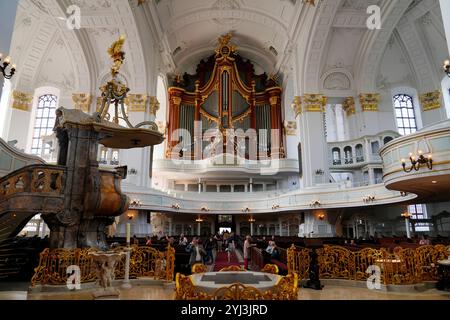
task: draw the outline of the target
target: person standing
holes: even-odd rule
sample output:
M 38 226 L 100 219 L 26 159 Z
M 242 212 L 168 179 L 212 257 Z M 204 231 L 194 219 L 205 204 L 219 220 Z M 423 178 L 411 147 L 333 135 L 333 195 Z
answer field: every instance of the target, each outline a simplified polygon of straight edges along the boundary
M 211 264 L 214 262 L 213 251 L 215 247 L 215 241 L 212 235 L 211 235 L 205 244 L 205 249 L 206 253 L 204 261 L 205 264 Z
M 199 263 L 203 263 L 203 258 L 206 254 L 205 250 L 200 246 L 199 241 L 197 237 L 195 237 L 192 241 L 186 248 L 186 252 L 188 252 L 191 254 L 190 256 L 189 265 L 191 266 L 191 270 L 194 264 Z
M 231 256 L 235 251 L 236 246 L 235 245 L 235 241 L 236 239 L 234 234 L 233 231 L 227 239 L 227 243 L 228 243 L 227 247 L 228 259 L 228 263 L 232 262 L 231 261 Z
M 257 246 L 251 244 L 251 236 L 246 236 L 246 239 L 244 243 L 244 266 L 245 270 L 249 270 L 248 268 L 248 264 L 250 256 L 250 250 L 252 246 Z

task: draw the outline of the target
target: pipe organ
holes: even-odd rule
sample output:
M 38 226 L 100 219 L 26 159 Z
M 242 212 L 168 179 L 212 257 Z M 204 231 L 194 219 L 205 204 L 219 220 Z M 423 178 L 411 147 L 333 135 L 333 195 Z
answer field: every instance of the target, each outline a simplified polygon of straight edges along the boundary
M 168 134 L 166 156 L 173 159 L 180 158 L 196 160 L 206 159 L 222 154 L 230 154 L 234 156 L 252 160 L 260 160 L 278 158 L 284 158 L 284 135 L 281 105 L 281 99 L 282 89 L 273 77 L 268 77 L 266 73 L 256 76 L 253 64 L 248 60 L 243 59 L 236 51 L 236 46 L 230 44 L 231 34 L 219 38 L 219 44 L 215 54 L 199 63 L 195 75 L 176 76 L 171 86 L 168 90 L 169 104 Z

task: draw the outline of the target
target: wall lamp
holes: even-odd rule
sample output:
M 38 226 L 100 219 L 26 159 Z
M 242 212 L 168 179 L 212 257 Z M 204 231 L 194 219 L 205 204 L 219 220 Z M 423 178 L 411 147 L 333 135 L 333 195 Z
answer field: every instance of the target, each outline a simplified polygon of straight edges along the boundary
M 371 195 L 370 195 L 363 197 L 363 202 L 366 203 L 374 202 L 375 200 L 375 196 Z
M 313 200 L 312 202 L 311 200 L 310 207 L 316 207 L 321 206 L 321 202 L 318 200 Z
M 432 163 L 433 165 L 432 155 L 430 154 L 426 157 L 424 156 L 422 151 L 420 150 L 418 151 L 419 155 L 418 157 L 412 153 L 409 154 L 410 158 L 409 157 L 410 162 L 410 166 L 407 170 L 406 165 L 406 161 L 405 159 L 401 159 L 403 170 L 407 173 L 411 172 L 413 170 L 418 171 L 422 165 L 427 165 L 428 169 L 432 170 Z
M 444 64 L 443 68 L 445 73 L 446 73 L 449 78 L 450 76 L 450 60 L 446 60 L 444 63 Z
M 176 204 L 172 204 L 171 208 L 178 210 L 180 209 L 180 206 L 177 202 Z
M 11 63 L 11 59 L 8 55 L 2 62 L 3 56 L 2 52 L 1 54 L 0 52 L 0 71 L 5 79 L 11 79 L 15 73 L 16 69 L 16 65 L 12 64 L 11 68 L 8 75 L 6 70 Z
M 402 217 L 406 219 L 407 219 L 411 218 L 412 214 L 408 212 L 405 212 L 401 214 Z
M 133 207 L 140 207 L 142 204 L 140 200 L 138 199 L 134 199 L 130 202 L 130 206 Z

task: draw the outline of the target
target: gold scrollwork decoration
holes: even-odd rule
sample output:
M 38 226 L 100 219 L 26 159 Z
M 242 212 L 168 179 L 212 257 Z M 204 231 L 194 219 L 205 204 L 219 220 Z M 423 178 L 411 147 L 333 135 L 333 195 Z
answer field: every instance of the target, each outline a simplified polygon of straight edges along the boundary
M 441 93 L 439 90 L 437 91 L 425 93 L 420 95 L 420 100 L 422 107 L 424 111 L 428 111 L 441 108 Z
M 74 93 L 72 96 L 72 100 L 74 104 L 74 107 L 76 110 L 80 110 L 86 113 L 89 113 L 90 106 L 92 101 L 92 95 L 84 93 Z
M 437 266 L 439 260 L 446 260 L 450 246 L 439 245 L 431 246 L 422 246 L 415 248 L 407 248 L 397 247 L 392 250 L 385 248 L 376 249 L 372 248 L 365 248 L 355 251 L 339 246 L 335 246 L 325 245 L 323 249 L 317 249 L 321 278 L 365 281 L 370 275 L 366 272 L 369 266 L 376 265 L 380 267 L 382 283 L 399 285 L 404 284 L 413 284 L 420 283 L 424 281 L 438 281 Z M 293 245 L 287 252 L 288 272 L 298 274 L 300 279 L 306 279 L 309 269 L 309 250 L 304 248 L 298 248 Z
M 347 115 L 348 116 L 350 116 L 356 114 L 355 101 L 353 97 L 349 97 L 345 99 L 343 104 L 343 108 Z
M 18 91 L 13 91 L 12 95 L 13 97 L 13 101 L 12 108 L 15 109 L 25 111 L 31 111 L 31 108 L 33 99 L 33 95 L 31 94 L 26 93 Z
M 305 112 L 324 112 L 328 98 L 321 94 L 305 94 L 302 100 L 303 108 Z
M 296 119 L 300 114 L 301 116 L 302 110 L 302 104 L 301 97 L 299 96 L 295 96 L 293 101 L 291 105 L 292 110 L 293 109 Z
M 127 105 L 129 111 L 132 112 L 145 112 L 146 105 L 148 98 L 149 97 L 145 94 L 128 94 L 126 98 L 125 99 L 125 105 Z
M 362 111 L 367 112 L 374 112 L 378 111 L 380 100 L 381 102 L 381 95 L 377 93 L 370 93 L 366 94 L 360 94 L 360 97 L 359 95 Z
M 94 249 L 59 249 L 51 250 L 47 248 L 40 255 L 39 266 L 35 268 L 31 283 L 32 287 L 39 285 L 62 285 L 66 284 L 67 278 L 67 267 L 73 265 L 79 266 L 81 270 L 81 283 L 93 282 L 97 278 L 92 257 L 88 254 Z M 173 281 L 174 275 L 175 250 L 170 246 L 166 248 L 166 251 L 158 251 L 156 248 L 132 246 L 130 265 L 130 278 L 143 277 L 150 277 L 167 281 Z M 125 258 L 118 262 L 115 272 L 115 279 L 123 279 L 125 272 Z M 113 250 L 120 251 L 125 248 L 119 247 Z

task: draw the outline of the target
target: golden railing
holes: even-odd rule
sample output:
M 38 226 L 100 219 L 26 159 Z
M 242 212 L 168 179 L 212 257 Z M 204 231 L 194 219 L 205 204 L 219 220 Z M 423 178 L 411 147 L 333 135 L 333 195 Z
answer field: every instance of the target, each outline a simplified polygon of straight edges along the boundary
M 71 250 L 65 249 L 57 249 L 51 250 L 47 248 L 40 255 L 39 265 L 37 267 L 31 281 L 32 288 L 37 285 L 65 285 L 68 277 L 67 270 L 68 266 L 79 266 L 81 274 L 81 283 L 93 282 L 97 279 L 95 268 L 92 257 L 88 254 L 96 250 L 90 249 L 75 249 Z M 143 247 L 133 246 L 130 255 L 130 278 L 143 277 L 152 277 L 159 280 L 173 281 L 174 273 L 175 250 L 171 246 L 167 247 L 166 251 L 162 252 L 150 247 Z M 125 272 L 125 257 L 116 265 L 115 274 L 115 279 L 123 279 Z M 123 248 L 119 247 L 113 250 L 118 251 L 123 250 Z
M 177 273 L 176 277 L 175 298 L 177 300 L 298 300 L 298 278 L 297 274 L 291 274 L 281 277 L 273 289 L 273 290 L 262 291 L 254 287 L 244 285 L 241 283 L 235 283 L 229 286 L 218 288 L 212 294 L 203 291 L 198 287 L 195 286 L 190 277 Z
M 415 248 L 407 248 L 397 247 L 391 252 L 385 248 L 378 249 L 366 248 L 356 251 L 349 250 L 343 247 L 326 245 L 322 248 L 317 250 L 320 272 L 320 278 L 327 279 L 340 279 L 365 281 L 373 274 L 367 270 L 372 266 L 378 266 L 381 273 L 381 282 L 385 284 L 413 284 L 420 283 L 424 281 L 433 281 L 438 280 L 437 269 L 437 261 L 447 259 L 449 246 L 440 245 L 432 246 L 422 246 Z M 300 279 L 308 279 L 309 263 L 310 265 L 309 249 L 296 247 L 293 245 L 288 251 L 287 261 L 289 273 L 296 273 Z

